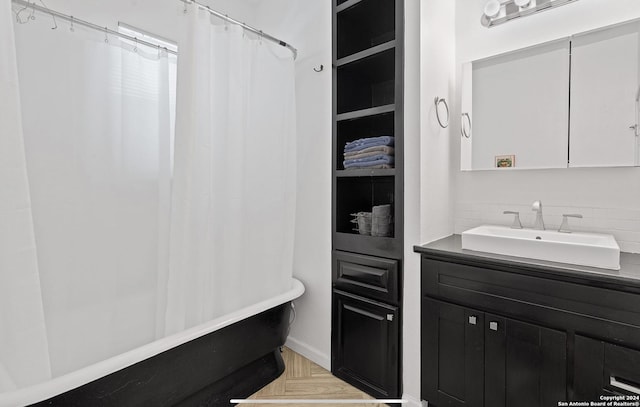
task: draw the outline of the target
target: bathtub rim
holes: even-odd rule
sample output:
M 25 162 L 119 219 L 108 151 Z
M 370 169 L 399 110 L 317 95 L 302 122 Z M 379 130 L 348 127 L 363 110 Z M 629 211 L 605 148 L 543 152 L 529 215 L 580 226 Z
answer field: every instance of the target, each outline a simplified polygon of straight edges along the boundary
M 46 400 L 60 394 L 71 390 L 152 357 L 193 340 L 275 307 L 297 299 L 305 292 L 305 286 L 297 279 L 292 277 L 292 284 L 289 290 L 281 294 L 243 308 L 223 316 L 169 336 L 154 341 L 131 350 L 47 381 L 4 393 L 0 393 L 0 407 L 26 406 Z

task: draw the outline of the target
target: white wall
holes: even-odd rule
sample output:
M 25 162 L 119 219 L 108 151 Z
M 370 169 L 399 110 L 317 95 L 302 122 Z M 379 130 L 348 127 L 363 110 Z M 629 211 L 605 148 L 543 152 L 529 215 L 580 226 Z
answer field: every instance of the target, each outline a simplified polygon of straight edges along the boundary
M 262 29 L 290 43 L 298 49 L 298 57 L 296 61 L 296 79 L 298 146 L 298 201 L 294 269 L 294 276 L 302 281 L 307 289 L 305 293 L 296 303 L 297 319 L 290 332 L 287 346 L 330 370 L 331 336 L 331 145 L 332 133 L 331 98 L 332 80 L 331 57 L 331 0 L 270 0 L 257 2 L 257 25 Z M 318 74 L 312 69 L 324 65 L 324 70 Z
M 452 201 L 453 189 L 451 183 L 452 174 L 450 168 L 451 157 L 458 154 L 458 150 L 451 151 L 451 140 L 456 134 L 453 129 L 457 120 L 453 109 L 457 103 L 455 90 L 456 82 L 455 59 L 455 20 L 456 4 L 449 0 L 429 0 L 422 2 L 421 36 L 422 40 L 421 69 L 422 82 L 421 87 L 422 110 L 421 121 L 421 172 L 422 176 L 421 189 L 421 242 L 429 242 L 449 235 L 453 232 L 452 213 Z M 436 96 L 445 98 L 450 108 L 450 125 L 445 130 L 439 125 L 436 116 L 434 100 Z
M 422 110 L 421 99 L 421 8 L 425 6 L 426 1 L 414 0 L 405 0 L 405 27 L 404 50 L 405 55 L 404 72 L 404 201 L 404 260 L 402 268 L 404 282 L 403 295 L 402 322 L 402 377 L 403 397 L 416 405 L 420 399 L 420 289 L 420 257 L 412 251 L 412 246 L 420 241 L 420 229 L 421 225 L 419 221 L 421 205 L 420 199 L 421 179 L 420 157 L 421 141 L 420 115 Z
M 420 396 L 420 256 L 413 252 L 413 246 L 446 237 L 453 232 L 451 200 L 452 196 L 450 161 L 450 128 L 442 129 L 436 120 L 434 100 L 436 96 L 445 98 L 451 108 L 455 103 L 455 33 L 454 29 L 455 3 L 448 0 L 406 0 L 405 22 L 405 220 L 404 288 L 403 321 L 403 396 L 416 406 Z
M 455 232 L 459 233 L 466 229 L 483 223 L 510 224 L 511 219 L 501 214 L 505 209 L 521 211 L 524 226 L 533 225 L 533 213 L 530 208 L 532 201 L 540 199 L 544 204 L 545 221 L 550 228 L 559 227 L 562 213 L 581 213 L 586 217 L 571 223 L 575 229 L 609 232 L 615 235 L 623 251 L 640 253 L 640 168 L 595 168 L 581 169 L 461 172 L 459 156 L 460 136 L 460 111 L 457 105 L 453 112 L 451 146 L 453 153 L 451 162 L 455 187 Z M 575 3 L 488 29 L 478 23 L 486 0 L 457 0 L 456 19 L 456 56 L 457 72 L 461 72 L 461 63 L 548 41 L 580 32 L 640 17 L 640 2 L 633 0 L 604 1 L 600 0 L 581 0 Z

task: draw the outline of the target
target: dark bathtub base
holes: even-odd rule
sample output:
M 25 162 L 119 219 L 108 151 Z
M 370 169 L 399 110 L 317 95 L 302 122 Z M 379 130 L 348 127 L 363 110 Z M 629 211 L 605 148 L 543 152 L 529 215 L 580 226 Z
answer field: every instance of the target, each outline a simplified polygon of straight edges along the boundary
M 288 303 L 276 307 L 167 351 L 153 357 L 67 392 L 33 405 L 37 407 L 52 406 L 77 407 L 98 406 L 130 407 L 147 406 L 183 407 L 202 406 L 229 406 L 230 398 L 246 398 L 279 376 L 284 371 L 284 365 L 279 349 L 285 342 L 290 309 Z
M 284 364 L 279 349 L 272 353 L 235 372 L 218 382 L 211 385 L 185 400 L 175 405 L 175 407 L 218 406 L 230 406 L 229 399 L 235 399 L 246 398 L 272 381 L 281 375 L 284 370 Z

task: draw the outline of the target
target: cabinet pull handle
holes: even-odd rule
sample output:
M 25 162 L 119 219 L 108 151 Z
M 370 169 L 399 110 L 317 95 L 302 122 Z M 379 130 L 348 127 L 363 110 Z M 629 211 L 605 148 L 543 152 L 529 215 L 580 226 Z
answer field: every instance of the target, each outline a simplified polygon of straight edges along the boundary
M 610 385 L 619 389 L 625 390 L 625 391 L 633 393 L 637 395 L 640 395 L 640 388 L 631 385 L 618 381 L 616 377 L 612 376 L 610 378 Z
M 392 315 L 394 314 L 387 314 L 386 318 L 387 318 L 388 321 L 393 321 L 394 316 Z
M 497 331 L 498 331 L 498 322 L 492 321 L 491 321 L 489 325 L 490 330 Z
M 348 305 L 344 305 L 344 308 L 348 310 L 359 314 L 379 321 L 383 321 L 385 319 L 384 318 L 378 315 L 359 309 Z
M 475 316 L 469 316 L 468 320 L 470 325 L 476 325 L 477 323 L 477 317 Z

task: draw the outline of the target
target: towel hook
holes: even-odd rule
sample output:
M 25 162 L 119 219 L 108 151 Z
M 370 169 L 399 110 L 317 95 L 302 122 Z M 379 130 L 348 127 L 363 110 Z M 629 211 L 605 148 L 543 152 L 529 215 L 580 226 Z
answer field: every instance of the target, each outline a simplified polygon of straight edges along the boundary
M 447 128 L 449 125 L 450 117 L 450 113 L 448 105 L 445 99 L 446 98 L 435 97 L 434 101 L 436 117 L 439 124 L 442 128 Z M 444 124 L 440 117 L 439 106 L 441 104 L 443 104 L 446 110 L 446 121 Z
M 315 67 L 312 69 L 316 72 L 322 72 L 324 69 L 324 67 L 322 63 L 319 67 L 320 68 L 315 68 Z

